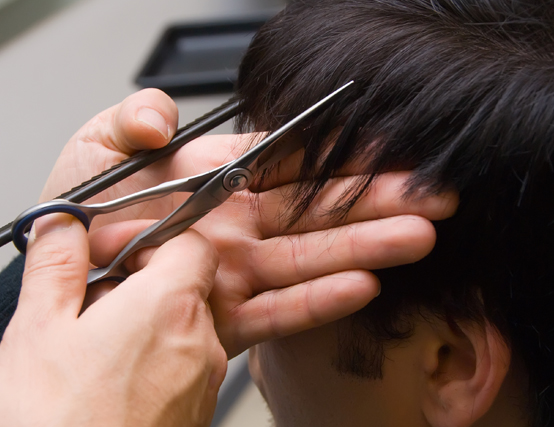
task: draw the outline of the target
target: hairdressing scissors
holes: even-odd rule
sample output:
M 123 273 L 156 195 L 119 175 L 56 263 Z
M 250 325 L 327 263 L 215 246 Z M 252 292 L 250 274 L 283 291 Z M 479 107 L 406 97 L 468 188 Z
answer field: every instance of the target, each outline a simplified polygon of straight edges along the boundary
M 106 280 L 121 282 L 130 275 L 123 263 L 130 255 L 143 248 L 160 245 L 179 234 L 226 201 L 233 193 L 245 190 L 251 184 L 255 174 L 274 165 L 287 156 L 301 148 L 302 144 L 299 138 L 290 138 L 290 131 L 297 127 L 303 120 L 327 107 L 342 93 L 355 82 L 351 81 L 314 105 L 274 132 L 237 159 L 210 171 L 194 176 L 163 183 L 159 185 L 106 203 L 83 205 L 62 199 L 58 199 L 37 205 L 25 211 L 16 218 L 11 228 L 14 244 L 24 254 L 27 243 L 26 233 L 37 218 L 48 214 L 60 212 L 70 214 L 80 220 L 88 228 L 95 215 L 110 213 L 143 202 L 163 197 L 176 192 L 188 192 L 192 194 L 183 204 L 165 218 L 158 221 L 134 237 L 107 267 L 94 269 L 89 271 L 87 283 L 91 284 Z

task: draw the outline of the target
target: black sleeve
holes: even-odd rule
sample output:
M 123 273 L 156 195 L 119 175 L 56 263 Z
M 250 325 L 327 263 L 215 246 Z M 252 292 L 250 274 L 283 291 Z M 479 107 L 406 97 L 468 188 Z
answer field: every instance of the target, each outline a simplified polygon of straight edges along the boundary
M 4 332 L 14 313 L 17 305 L 20 292 L 25 260 L 24 255 L 19 255 L 2 271 L 0 273 L 0 340 L 2 339 Z

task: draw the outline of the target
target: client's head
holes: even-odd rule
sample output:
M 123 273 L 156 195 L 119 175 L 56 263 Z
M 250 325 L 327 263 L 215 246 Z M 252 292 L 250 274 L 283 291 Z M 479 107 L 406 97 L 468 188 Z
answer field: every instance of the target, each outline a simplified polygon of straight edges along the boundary
M 335 324 L 283 340 L 263 344 L 255 350 L 254 372 L 279 426 L 382 426 L 551 425 L 554 421 L 554 203 L 554 3 L 543 0 L 305 0 L 294 2 L 262 29 L 250 47 L 240 70 L 239 91 L 245 111 L 240 123 L 242 130 L 273 130 L 350 79 L 357 81 L 358 91 L 339 102 L 311 123 L 307 136 L 302 178 L 311 183 L 303 186 L 296 213 L 303 211 L 328 178 L 351 160 L 367 175 L 349 192 L 333 214 L 342 214 L 371 183 L 373 175 L 392 170 L 412 170 L 413 177 L 406 189 L 407 197 L 417 191 L 437 192 L 453 186 L 460 192 L 460 206 L 454 218 L 436 223 L 437 245 L 431 254 L 419 263 L 375 272 L 382 282 L 382 295 L 359 312 Z

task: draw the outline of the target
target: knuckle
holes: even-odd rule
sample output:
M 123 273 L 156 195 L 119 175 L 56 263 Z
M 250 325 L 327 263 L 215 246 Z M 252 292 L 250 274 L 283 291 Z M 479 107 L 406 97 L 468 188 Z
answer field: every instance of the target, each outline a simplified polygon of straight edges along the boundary
M 221 382 L 225 376 L 227 365 L 227 355 L 224 349 L 215 335 L 215 330 L 214 332 L 214 344 L 210 353 L 210 358 L 211 366 L 213 367 L 213 371 L 221 375 Z
M 111 114 L 107 113 L 111 110 L 108 110 L 95 116 L 77 133 L 78 140 L 87 143 L 92 143 L 106 138 L 113 143 L 113 135 L 106 131 L 111 128 L 113 118 Z
M 222 347 L 218 357 L 218 362 L 214 366 L 212 372 L 218 385 L 222 383 L 225 378 L 227 370 L 227 356 Z
M 30 279 L 40 276 L 47 276 L 54 275 L 65 278 L 75 276 L 76 272 L 77 260 L 74 251 L 69 250 L 65 247 L 61 247 L 58 243 L 53 242 L 42 244 L 38 251 L 35 251 L 32 256 L 32 260 L 26 264 L 23 278 Z
M 172 296 L 155 308 L 155 316 L 162 317 L 162 321 L 166 326 L 168 333 L 174 334 L 185 339 L 195 336 L 199 336 L 203 338 L 197 341 L 196 346 L 201 354 L 206 354 L 206 350 L 212 351 L 211 349 L 216 345 L 221 346 L 215 332 L 213 323 L 207 312 L 206 304 L 200 297 L 189 292 L 183 292 Z
M 351 259 L 355 260 L 359 260 L 361 254 L 360 247 L 363 247 L 363 235 L 361 232 L 360 227 L 353 225 L 355 226 L 345 226 L 343 229 L 346 235 L 348 244 L 348 254 Z
M 310 248 L 310 243 L 309 236 L 303 234 L 299 234 L 296 239 L 289 237 L 284 237 L 290 244 L 292 248 L 292 257 L 290 257 L 290 262 L 292 263 L 292 267 L 296 277 L 304 277 L 304 268 L 302 267 L 306 265 L 306 259 L 309 254 Z
M 325 322 L 321 316 L 317 314 L 316 308 L 318 304 L 317 298 L 316 298 L 314 286 L 316 286 L 314 281 L 307 282 L 306 303 L 309 327 L 312 328 L 323 325 Z
M 203 239 L 202 251 L 203 255 L 203 259 L 210 262 L 212 268 L 217 268 L 217 267 L 219 263 L 219 253 L 215 248 L 207 239 Z
M 198 265 L 205 265 L 209 268 L 216 268 L 219 263 L 219 253 L 215 248 L 215 247 L 209 240 L 199 233 L 192 229 L 188 229 L 183 238 L 188 241 L 187 244 L 176 244 L 174 249 L 181 252 L 182 256 L 193 257 L 198 260 Z M 190 250 L 191 245 L 194 245 L 194 251 Z
M 189 291 L 185 289 L 176 290 L 168 292 L 163 285 L 158 285 L 155 293 L 154 302 L 154 308 L 161 316 L 165 317 L 169 326 L 173 326 L 178 328 L 183 327 L 187 328 L 195 326 L 198 321 L 199 311 L 205 307 L 203 302 Z
M 283 336 L 283 334 L 279 325 L 276 320 L 277 308 L 277 303 L 278 301 L 277 294 L 281 292 L 281 290 L 275 290 L 277 291 L 267 293 L 266 302 L 263 306 L 261 316 L 266 319 L 269 327 L 270 335 L 275 338 L 279 338 Z

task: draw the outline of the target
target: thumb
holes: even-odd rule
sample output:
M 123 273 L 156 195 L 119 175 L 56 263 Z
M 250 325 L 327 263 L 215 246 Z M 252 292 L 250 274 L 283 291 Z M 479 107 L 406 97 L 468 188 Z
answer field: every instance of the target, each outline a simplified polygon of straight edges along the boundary
M 62 313 L 66 313 L 76 318 L 80 310 L 86 289 L 86 281 L 89 263 L 89 250 L 87 233 L 83 225 L 75 218 L 66 214 L 52 214 L 36 220 L 29 240 L 21 293 L 18 308 L 18 312 L 30 312 L 34 322 L 47 320 Z

